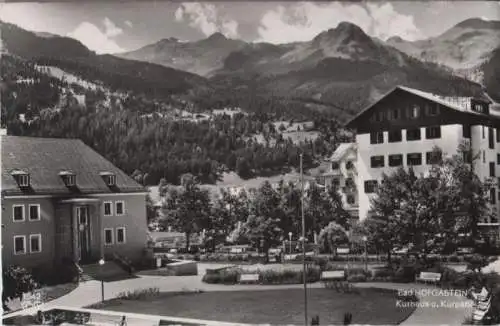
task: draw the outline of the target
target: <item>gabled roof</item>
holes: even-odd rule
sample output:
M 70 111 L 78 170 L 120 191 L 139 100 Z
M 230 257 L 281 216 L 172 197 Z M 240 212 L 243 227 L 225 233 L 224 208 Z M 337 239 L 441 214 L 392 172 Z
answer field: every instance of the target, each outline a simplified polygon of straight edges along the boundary
M 440 104 L 454 110 L 471 114 L 482 116 L 485 115 L 471 110 L 470 106 L 472 97 L 458 97 L 442 96 L 435 94 L 404 86 L 398 85 L 380 97 L 379 99 L 362 110 L 354 117 L 344 125 L 349 126 L 362 115 L 382 100 L 391 94 L 398 89 Z M 490 114 L 491 117 L 496 119 L 500 118 L 497 114 Z M 486 102 L 491 102 L 484 99 L 481 99 L 481 101 Z
M 9 195 L 17 195 L 26 194 L 27 190 L 29 195 L 68 195 L 77 193 L 84 194 L 124 192 L 142 192 L 146 190 L 130 177 L 80 140 L 74 139 L 46 138 L 7 136 L 1 136 L 2 194 Z M 15 179 L 10 173 L 15 170 L 21 170 L 30 174 L 30 189 L 24 190 L 20 189 Z M 76 176 L 76 188 L 69 190 L 60 174 L 63 171 L 74 172 Z M 110 172 L 116 175 L 116 187 L 110 188 L 105 182 L 100 174 L 102 172 Z
M 355 150 L 356 146 L 356 144 L 354 143 L 341 143 L 329 159 L 329 161 L 338 161 L 342 159 L 351 149 Z

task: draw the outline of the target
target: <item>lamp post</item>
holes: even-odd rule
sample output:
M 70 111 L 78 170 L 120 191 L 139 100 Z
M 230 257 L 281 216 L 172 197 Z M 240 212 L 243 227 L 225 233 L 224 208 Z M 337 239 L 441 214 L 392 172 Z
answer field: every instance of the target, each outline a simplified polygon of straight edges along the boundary
M 367 270 L 367 236 L 363 236 L 362 239 L 364 243 L 364 250 L 365 266 L 365 273 Z
M 101 301 L 104 302 L 104 282 L 102 278 L 102 274 L 101 276 Z M 104 267 L 105 261 L 102 257 L 99 261 L 99 265 L 101 266 L 101 269 L 103 265 Z
M 289 253 L 292 254 L 292 242 L 291 244 L 292 238 L 292 232 L 290 232 L 288 233 L 289 239 Z
M 302 226 L 302 243 L 303 277 L 304 294 L 305 320 L 305 326 L 309 325 L 308 324 L 308 315 L 307 294 L 307 282 L 306 278 L 305 245 L 306 232 L 305 231 L 305 225 L 304 202 L 304 187 L 303 164 L 303 154 L 300 154 L 300 165 L 301 187 L 301 204 Z

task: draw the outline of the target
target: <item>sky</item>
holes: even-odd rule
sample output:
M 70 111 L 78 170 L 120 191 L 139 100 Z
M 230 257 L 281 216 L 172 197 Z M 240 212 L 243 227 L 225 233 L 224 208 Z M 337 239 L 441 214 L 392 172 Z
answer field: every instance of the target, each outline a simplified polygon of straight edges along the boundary
M 399 36 L 404 39 L 413 41 L 439 35 L 451 27 L 468 18 L 481 18 L 487 20 L 500 20 L 500 1 L 454 1 L 334 2 L 181 2 L 159 1 L 155 2 L 139 1 L 111 1 L 103 2 L 89 1 L 72 2 L 0 3 L 0 20 L 15 24 L 25 29 L 37 32 L 44 32 L 71 37 L 77 39 L 89 48 L 99 53 L 114 53 L 134 50 L 165 38 L 173 37 L 186 41 L 198 40 L 219 32 L 230 38 L 237 38 L 252 42 L 284 43 L 310 40 L 323 31 L 335 27 L 342 21 L 351 22 L 359 26 L 368 34 L 384 40 L 392 36 Z

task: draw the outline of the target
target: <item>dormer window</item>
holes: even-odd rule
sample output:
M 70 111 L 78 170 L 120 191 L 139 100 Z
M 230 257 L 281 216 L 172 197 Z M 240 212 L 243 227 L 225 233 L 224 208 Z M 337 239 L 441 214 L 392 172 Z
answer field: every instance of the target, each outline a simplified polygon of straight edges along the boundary
M 115 186 L 116 184 L 116 175 L 110 172 L 101 172 L 100 175 L 101 175 L 108 186 Z
M 16 180 L 16 181 L 21 188 L 25 188 L 30 186 L 30 177 L 29 173 L 26 172 L 21 170 L 15 170 L 11 172 L 11 174 Z
M 76 184 L 76 174 L 71 171 L 61 171 L 59 174 L 67 187 L 74 187 Z

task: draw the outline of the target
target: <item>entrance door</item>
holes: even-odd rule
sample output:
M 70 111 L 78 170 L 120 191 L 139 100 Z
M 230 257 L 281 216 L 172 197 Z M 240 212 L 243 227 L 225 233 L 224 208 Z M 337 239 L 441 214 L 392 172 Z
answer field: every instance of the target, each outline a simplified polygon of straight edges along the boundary
M 80 253 L 80 259 L 81 263 L 90 262 L 91 255 L 90 254 L 90 225 L 89 210 L 87 206 L 78 206 L 77 209 L 78 236 L 79 249 Z

